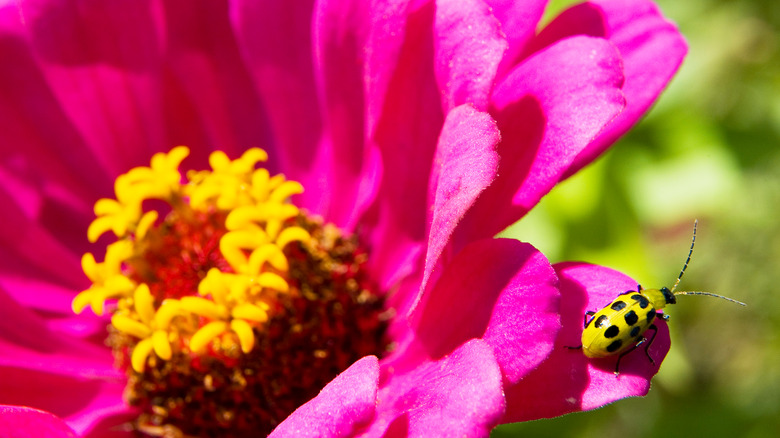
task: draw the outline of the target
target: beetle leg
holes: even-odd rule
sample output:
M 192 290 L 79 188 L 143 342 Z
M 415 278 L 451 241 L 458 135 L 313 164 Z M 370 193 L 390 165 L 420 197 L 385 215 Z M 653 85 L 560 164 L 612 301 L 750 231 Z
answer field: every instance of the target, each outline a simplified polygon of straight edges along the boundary
M 594 316 L 596 312 L 592 311 L 586 311 L 584 315 L 583 326 L 583 328 L 586 328 L 593 319 L 592 317 Z M 587 319 L 590 315 L 591 319 Z
M 597 312 L 591 311 L 586 311 L 584 317 L 583 323 L 583 327 L 586 328 L 592 320 L 592 318 L 595 314 Z M 580 349 L 583 347 L 581 343 L 580 345 L 576 346 L 565 346 L 566 348 L 571 349 Z M 589 320 L 588 318 L 590 315 L 591 319 Z
M 645 352 L 647 357 L 654 366 L 655 362 L 649 353 L 649 348 L 655 338 L 657 334 L 657 328 L 653 323 L 647 330 L 653 329 L 653 335 L 649 338 L 643 337 L 631 348 L 619 355 L 614 372 L 616 376 L 619 375 L 619 368 L 620 360 L 626 355 L 630 353 L 634 350 L 641 345 L 646 343 Z
M 645 348 L 646 355 L 652 364 L 655 365 L 655 363 L 649 353 L 649 349 L 657 334 L 657 328 L 653 323 L 648 329 L 648 330 L 652 329 L 654 332 L 652 336 L 647 343 L 646 347 Z
M 619 365 L 622 358 L 627 355 L 634 351 L 635 349 L 647 341 L 647 339 L 643 337 L 638 341 L 638 342 L 629 349 L 619 355 L 617 360 L 615 369 L 614 373 L 617 377 L 619 374 Z

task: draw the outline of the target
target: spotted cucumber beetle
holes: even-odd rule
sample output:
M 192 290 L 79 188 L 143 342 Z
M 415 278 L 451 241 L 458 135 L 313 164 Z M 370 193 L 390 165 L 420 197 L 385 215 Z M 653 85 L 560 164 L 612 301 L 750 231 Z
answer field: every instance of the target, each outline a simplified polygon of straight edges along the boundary
M 618 355 L 614 373 L 618 376 L 620 360 L 641 345 L 645 343 L 645 353 L 651 363 L 655 363 L 648 350 L 657 333 L 657 328 L 653 323 L 657 316 L 668 321 L 669 315 L 660 315 L 656 312 L 669 304 L 676 304 L 676 295 L 704 295 L 720 298 L 743 306 L 747 305 L 736 300 L 708 292 L 692 291 L 675 291 L 691 259 L 696 237 L 697 221 L 695 221 L 692 240 L 688 256 L 683 267 L 672 288 L 663 287 L 659 289 L 643 289 L 639 284 L 636 291 L 629 291 L 621 294 L 607 306 L 597 312 L 587 311 L 584 317 L 584 326 L 580 346 L 566 348 L 581 349 L 588 358 L 600 358 Z M 652 336 L 648 339 L 644 334 L 652 329 Z

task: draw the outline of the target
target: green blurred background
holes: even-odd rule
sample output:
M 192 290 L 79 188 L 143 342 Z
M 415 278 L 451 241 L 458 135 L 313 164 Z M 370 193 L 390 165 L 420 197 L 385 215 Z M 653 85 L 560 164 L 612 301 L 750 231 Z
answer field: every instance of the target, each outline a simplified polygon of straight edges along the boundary
M 689 53 L 679 73 L 647 117 L 601 159 L 555 189 L 530 215 L 511 228 L 506 234 L 533 243 L 553 261 L 582 260 L 612 267 L 628 274 L 647 287 L 672 286 L 687 253 L 693 221 L 699 219 L 696 249 L 680 290 L 706 290 L 749 303 L 745 308 L 717 299 L 684 296 L 669 310 L 672 347 L 647 397 L 621 400 L 599 410 L 498 427 L 491 436 L 498 438 L 518 436 L 559 437 L 686 437 L 697 436 L 776 437 L 780 431 L 780 294 L 773 290 L 780 285 L 780 135 L 780 3 L 776 0 L 656 0 L 667 17 L 676 22 L 689 42 Z M 551 1 L 547 20 L 575 1 Z

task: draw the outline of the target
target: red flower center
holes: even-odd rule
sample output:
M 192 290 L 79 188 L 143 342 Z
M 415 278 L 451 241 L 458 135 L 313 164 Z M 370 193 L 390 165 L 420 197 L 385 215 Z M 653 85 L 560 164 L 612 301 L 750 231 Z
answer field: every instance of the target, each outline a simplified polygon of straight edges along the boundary
M 289 204 L 289 197 L 302 191 L 300 184 L 255 168 L 257 163 L 265 160 L 265 152 L 253 148 L 233 162 L 219 151 L 210 157 L 211 171 L 190 172 L 183 183 L 178 167 L 189 151 L 182 147 L 154 156 L 150 167 L 138 167 L 116 179 L 116 199 L 100 199 L 94 208 L 98 217 L 87 232 L 92 242 L 111 230 L 119 240 L 109 245 L 103 262 L 97 263 L 91 254 L 86 254 L 81 263 L 93 286 L 78 295 L 72 305 L 77 313 L 89 305 L 97 315 L 107 311 L 112 315 L 107 344 L 113 349 L 119 367 L 129 374 L 125 400 L 142 411 L 135 425 L 139 431 L 152 436 L 260 436 L 267 433 L 357 359 L 369 354 L 380 355 L 386 348 L 383 296 L 370 280 L 365 268 L 366 255 L 355 238 Z M 144 211 L 150 200 L 164 201 L 170 207 L 163 219 L 157 210 Z

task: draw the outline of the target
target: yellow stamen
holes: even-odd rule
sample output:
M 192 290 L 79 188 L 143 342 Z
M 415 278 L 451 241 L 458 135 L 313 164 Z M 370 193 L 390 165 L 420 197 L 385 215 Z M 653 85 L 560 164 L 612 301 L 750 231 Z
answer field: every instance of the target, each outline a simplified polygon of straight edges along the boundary
M 271 194 L 269 198 L 269 202 L 277 202 L 281 203 L 293 195 L 299 194 L 303 193 L 304 189 L 302 185 L 296 181 L 285 181 L 276 188 Z
M 281 222 L 296 216 L 299 212 L 298 208 L 291 204 L 269 204 L 250 205 L 239 207 L 231 211 L 226 220 L 225 225 L 228 230 L 240 230 L 254 223 L 258 223 L 273 220 Z
M 91 253 L 87 253 L 82 256 L 81 264 L 83 270 L 89 279 L 94 283 L 103 283 L 109 278 L 120 273 L 121 269 L 121 263 L 132 255 L 132 243 L 125 241 L 118 241 L 108 246 L 105 259 L 103 263 L 97 263 L 94 257 Z
M 142 339 L 150 337 L 152 333 L 151 329 L 143 323 L 130 318 L 121 314 L 114 314 L 111 319 L 111 323 L 117 330 Z
M 290 227 L 281 231 L 278 238 L 276 239 L 276 243 L 280 248 L 284 248 L 288 243 L 295 241 L 299 241 L 304 242 L 310 239 L 311 237 L 307 231 L 302 228 L 298 227 Z
M 227 331 L 228 327 L 227 323 L 223 321 L 214 321 L 207 324 L 201 328 L 191 337 L 189 345 L 192 352 L 199 354 L 203 353 L 206 349 L 208 345 L 213 339 Z
M 234 319 L 230 324 L 231 329 L 237 336 L 243 352 L 247 353 L 251 352 L 254 347 L 255 339 L 252 327 L 245 321 L 238 319 Z
M 129 295 L 136 286 L 130 280 L 122 276 L 118 275 L 108 279 L 103 287 L 99 286 L 94 286 L 81 293 L 88 293 L 90 296 L 90 305 L 93 312 L 99 316 L 103 315 L 106 300 L 123 296 Z
M 270 192 L 269 188 L 270 174 L 267 169 L 262 168 L 254 171 L 251 177 L 251 185 L 250 193 L 254 200 L 259 203 L 266 201 Z
M 283 221 L 276 219 L 269 219 L 266 224 L 266 228 L 265 229 L 267 234 L 270 239 L 275 241 L 278 237 L 279 233 L 283 227 Z
M 255 279 L 255 283 L 262 287 L 272 289 L 281 292 L 289 292 L 289 285 L 286 280 L 277 274 L 269 272 L 266 272 L 261 274 Z
M 228 262 L 233 267 L 239 271 L 245 271 L 248 264 L 248 259 L 243 250 L 253 250 L 263 245 L 268 242 L 266 235 L 259 227 L 252 226 L 247 229 L 232 231 L 225 234 L 220 241 L 219 246 L 223 256 Z
M 203 296 L 211 294 L 213 296 L 219 296 L 221 300 L 228 292 L 228 285 L 223 277 L 224 274 L 217 268 L 211 268 L 204 279 L 198 284 L 198 293 Z
M 142 282 L 136 289 L 134 293 L 134 307 L 142 322 L 146 324 L 150 324 L 155 316 L 154 301 L 148 286 Z
M 180 187 L 179 182 L 181 177 L 177 167 L 189 153 L 189 148 L 179 146 L 171 150 L 168 154 L 162 153 L 155 154 L 152 158 L 150 167 L 137 167 L 118 177 L 115 182 L 115 189 L 116 200 L 108 199 L 102 199 L 97 202 L 94 210 L 97 217 L 90 225 L 87 232 L 89 241 L 94 243 L 101 235 L 110 230 L 119 238 L 125 237 L 128 232 L 135 232 L 140 225 L 142 214 L 141 206 L 143 201 L 147 199 L 156 199 L 167 200 L 179 192 Z M 149 226 L 147 217 L 139 234 L 144 235 Z
M 162 330 L 156 330 L 152 335 L 151 339 L 154 350 L 158 357 L 165 360 L 170 360 L 172 356 L 172 352 L 170 343 L 168 339 L 168 333 Z
M 90 289 L 86 290 L 88 291 L 84 291 L 78 294 L 77 295 L 72 302 L 72 311 L 77 314 L 80 314 L 86 306 L 90 304 L 91 300 L 91 293 L 89 293 Z
M 312 238 L 306 230 L 290 223 L 302 212 L 288 198 L 303 192 L 303 185 L 278 174 L 273 176 L 264 168 L 256 168 L 258 163 L 267 160 L 267 152 L 257 148 L 248 150 L 238 159 L 231 160 L 221 151 L 209 156 L 210 171 L 191 171 L 187 173 L 188 181 L 183 182 L 179 166 L 189 154 L 189 148 L 179 146 L 166 153 L 155 154 L 148 165 L 134 168 L 117 178 L 114 185 L 116 199 L 99 199 L 94 208 L 96 217 L 88 228 L 88 239 L 94 242 L 107 232 L 112 232 L 119 239 L 107 247 L 105 259 L 99 264 L 89 252 L 82 259 L 82 267 L 92 286 L 78 294 L 71 304 L 77 314 L 89 305 L 98 316 L 107 308 L 112 309 L 112 325 L 120 332 L 138 339 L 131 354 L 131 366 L 137 372 L 142 372 L 152 352 L 161 360 L 171 360 L 175 349 L 182 348 L 189 353 L 203 353 L 214 339 L 229 331 L 234 332 L 244 352 L 249 353 L 255 345 L 254 331 L 263 329 L 269 318 L 269 304 L 290 291 L 289 262 L 283 248 L 293 242 L 305 242 Z M 158 262 L 146 252 L 159 247 L 168 232 L 186 234 L 191 226 L 208 239 L 209 233 L 219 232 L 218 252 L 210 248 L 223 259 L 219 268 L 211 266 L 205 276 L 198 272 L 197 296 L 189 295 L 186 288 L 170 295 L 155 282 L 168 281 L 172 267 L 167 264 L 160 273 L 149 267 Z M 150 198 L 169 203 L 172 212 L 161 220 L 158 210 L 142 211 Z M 204 247 L 196 246 L 192 254 L 201 258 Z M 106 300 L 117 299 L 116 304 L 106 307 Z M 182 220 L 181 229 L 174 221 Z M 191 245 L 205 245 L 196 241 Z
M 267 312 L 263 309 L 257 306 L 248 303 L 244 303 L 235 307 L 232 312 L 232 316 L 237 319 L 247 320 L 260 323 L 264 322 L 268 320 L 268 316 Z M 267 309 L 267 305 L 263 306 Z
M 208 208 L 210 202 L 214 202 L 220 210 L 231 210 L 240 206 L 250 204 L 252 200 L 251 191 L 251 179 L 257 163 L 268 159 L 267 153 L 261 149 L 253 148 L 245 152 L 240 159 L 231 161 L 221 150 L 210 154 L 209 161 L 212 171 L 192 172 L 187 175 L 192 184 L 188 187 L 187 192 L 190 198 L 190 204 L 194 209 L 203 210 Z
M 154 317 L 154 326 L 160 329 L 167 330 L 169 327 L 173 318 L 179 315 L 182 309 L 180 301 L 173 299 L 167 299 L 162 302 L 160 307 L 157 311 Z
M 229 295 L 232 300 L 238 304 L 247 300 L 247 291 L 253 279 L 245 275 L 237 275 L 225 274 L 223 277 L 228 285 L 229 287 Z
M 287 271 L 289 268 L 289 264 L 280 247 L 275 244 L 265 244 L 252 251 L 248 261 L 248 273 L 255 275 L 259 274 L 260 271 L 265 263 L 269 264 L 274 268 L 281 271 Z
M 139 373 L 143 373 L 146 365 L 147 358 L 151 353 L 153 349 L 153 343 L 151 339 L 144 339 L 137 344 L 134 348 L 131 357 L 131 365 L 134 371 Z
M 139 221 L 136 229 L 135 236 L 136 239 L 139 240 L 143 239 L 148 231 L 158 218 L 158 213 L 153 210 L 144 214 Z
M 98 216 L 89 226 L 87 232 L 88 239 L 91 243 L 95 243 L 105 232 L 112 231 L 117 237 L 123 237 L 131 226 L 137 221 L 141 214 L 141 209 L 140 202 L 135 202 L 125 205 L 110 199 L 100 199 L 95 206 L 95 212 Z
M 205 298 L 197 297 L 183 297 L 180 301 L 182 309 L 210 319 L 227 319 L 228 314 L 225 308 Z
M 132 255 L 132 244 L 124 241 L 119 241 L 108 246 L 104 262 L 98 264 L 91 253 L 83 254 L 81 262 L 83 271 L 93 283 L 91 287 L 77 295 L 72 304 L 73 312 L 80 313 L 89 304 L 94 313 L 99 316 L 103 314 L 105 300 L 112 298 L 130 295 L 135 288 L 135 284 L 121 273 L 121 264 Z

